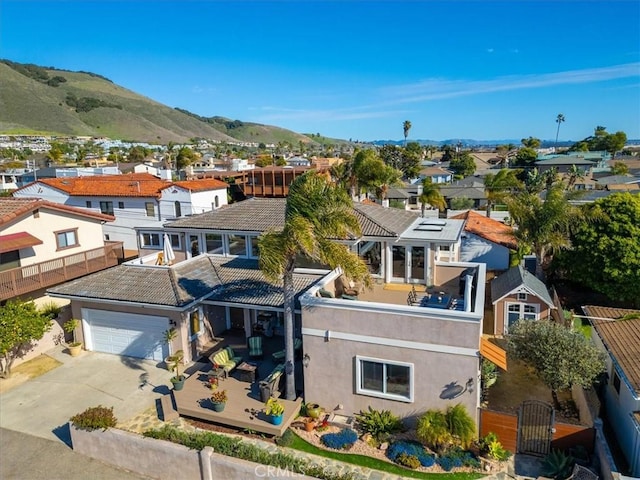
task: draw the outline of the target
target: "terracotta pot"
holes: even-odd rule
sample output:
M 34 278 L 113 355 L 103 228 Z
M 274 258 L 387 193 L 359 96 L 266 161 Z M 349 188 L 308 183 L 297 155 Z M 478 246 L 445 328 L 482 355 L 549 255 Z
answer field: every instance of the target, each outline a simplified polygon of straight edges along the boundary
M 305 431 L 310 432 L 314 430 L 316 423 L 315 421 L 311 420 L 307 420 L 305 423 Z

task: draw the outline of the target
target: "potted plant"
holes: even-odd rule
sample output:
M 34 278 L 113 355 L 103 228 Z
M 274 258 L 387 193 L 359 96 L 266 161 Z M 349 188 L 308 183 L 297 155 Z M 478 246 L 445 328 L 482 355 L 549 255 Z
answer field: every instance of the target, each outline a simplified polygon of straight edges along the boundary
M 222 412 L 224 409 L 227 401 L 227 397 L 226 390 L 214 390 L 211 396 L 211 400 L 213 405 L 213 410 L 217 412 Z
M 310 432 L 312 432 L 316 425 L 316 421 L 312 418 L 310 417 L 306 417 L 304 424 L 305 428 L 305 431 Z
M 271 397 L 266 403 L 266 409 L 265 414 L 270 417 L 271 422 L 275 425 L 279 425 L 282 423 L 284 410 L 284 406 L 277 398 Z
M 315 420 L 319 419 L 319 418 L 322 413 L 322 409 L 319 404 L 314 403 L 310 403 L 306 405 L 306 411 L 308 416 Z
M 179 368 L 184 358 L 184 350 L 178 350 L 165 359 L 168 370 L 176 374 L 170 379 L 176 391 L 182 390 L 186 377 L 179 372 Z M 164 341 L 170 348 L 172 340 L 176 338 L 178 332 L 174 329 L 169 329 L 164 332 Z
M 82 349 L 82 343 L 76 340 L 76 330 L 80 324 L 80 320 L 72 318 L 63 324 L 63 328 L 65 332 L 73 334 L 73 342 L 67 345 L 70 355 L 74 357 L 79 355 Z

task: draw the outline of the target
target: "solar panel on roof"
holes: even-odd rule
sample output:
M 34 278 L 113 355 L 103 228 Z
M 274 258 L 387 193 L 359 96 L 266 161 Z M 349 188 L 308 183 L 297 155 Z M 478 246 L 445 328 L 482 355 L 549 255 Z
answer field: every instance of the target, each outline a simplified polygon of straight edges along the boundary
M 421 225 L 415 228 L 414 227 L 414 231 L 431 231 L 435 232 L 438 231 L 438 232 L 443 230 L 443 227 L 435 225 L 421 224 L 419 224 Z
M 430 220 L 423 221 L 419 224 L 422 225 L 431 225 L 444 226 L 446 225 L 446 221 L 444 220 L 432 219 Z

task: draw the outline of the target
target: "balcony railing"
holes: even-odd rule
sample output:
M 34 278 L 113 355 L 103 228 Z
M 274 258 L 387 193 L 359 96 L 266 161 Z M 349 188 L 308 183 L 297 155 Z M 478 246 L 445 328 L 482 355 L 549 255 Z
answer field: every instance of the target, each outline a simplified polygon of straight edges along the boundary
M 0 271 L 0 301 L 19 296 L 68 281 L 73 279 L 117 265 L 124 255 L 123 242 L 107 242 L 104 247 L 86 251 L 26 266 Z

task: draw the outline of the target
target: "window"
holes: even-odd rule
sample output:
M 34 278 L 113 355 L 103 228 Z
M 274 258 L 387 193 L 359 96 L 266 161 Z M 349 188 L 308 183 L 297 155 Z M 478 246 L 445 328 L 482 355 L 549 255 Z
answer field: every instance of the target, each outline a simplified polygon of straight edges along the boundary
M 86 201 L 86 208 L 92 208 L 92 202 L 90 201 Z
M 111 201 L 100 201 L 99 204 L 101 213 L 111 215 L 113 215 L 114 211 L 113 206 L 113 202 Z
M 141 233 L 141 246 L 143 247 L 160 248 L 161 243 L 160 240 L 160 234 L 156 233 Z
M 78 246 L 77 233 L 77 228 L 72 230 L 54 232 L 56 236 L 57 248 L 59 250 L 73 247 Z
M 201 315 L 200 309 L 197 309 L 189 314 L 190 336 L 192 340 L 200 334 L 202 328 Z
M 191 254 L 194 257 L 199 255 L 200 254 L 199 247 L 199 241 L 198 236 L 194 235 L 190 235 L 189 238 Z
M 258 241 L 258 237 L 254 236 L 250 236 L 249 238 L 251 247 L 250 254 L 251 258 L 258 258 L 259 256 Z
M 537 320 L 539 315 L 539 305 L 535 304 L 507 303 L 507 328 L 514 324 L 517 320 L 521 319 L 530 320 Z
M 155 216 L 155 210 L 154 203 L 152 202 L 145 202 L 145 205 L 146 215 L 151 217 Z
M 356 393 L 406 402 L 413 402 L 413 364 L 389 361 L 366 357 L 356 356 Z
M 620 393 L 620 389 L 621 381 L 619 376 L 616 370 L 613 371 L 612 383 L 615 390 L 618 394 Z
M 35 209 L 33 212 L 33 218 L 39 218 L 39 209 Z
M 125 202 L 122 201 L 118 202 L 118 207 L 119 209 L 123 209 L 125 208 L 124 203 Z
M 517 300 L 520 301 L 526 301 L 527 299 L 527 294 L 525 293 L 517 293 Z
M 180 235 L 178 234 L 169 234 L 170 241 L 172 248 L 177 249 L 181 249 Z
M 228 235 L 229 247 L 229 254 L 231 255 L 246 256 L 246 236 L 233 235 Z
M 175 201 L 174 206 L 175 212 L 175 216 L 177 217 L 181 217 L 181 205 L 179 201 Z
M 214 208 L 218 208 L 220 206 L 219 197 L 216 195 L 214 198 Z
M 206 234 L 205 237 L 206 248 L 206 252 L 210 254 L 215 254 L 222 255 L 224 254 L 223 243 L 222 235 L 218 234 Z

